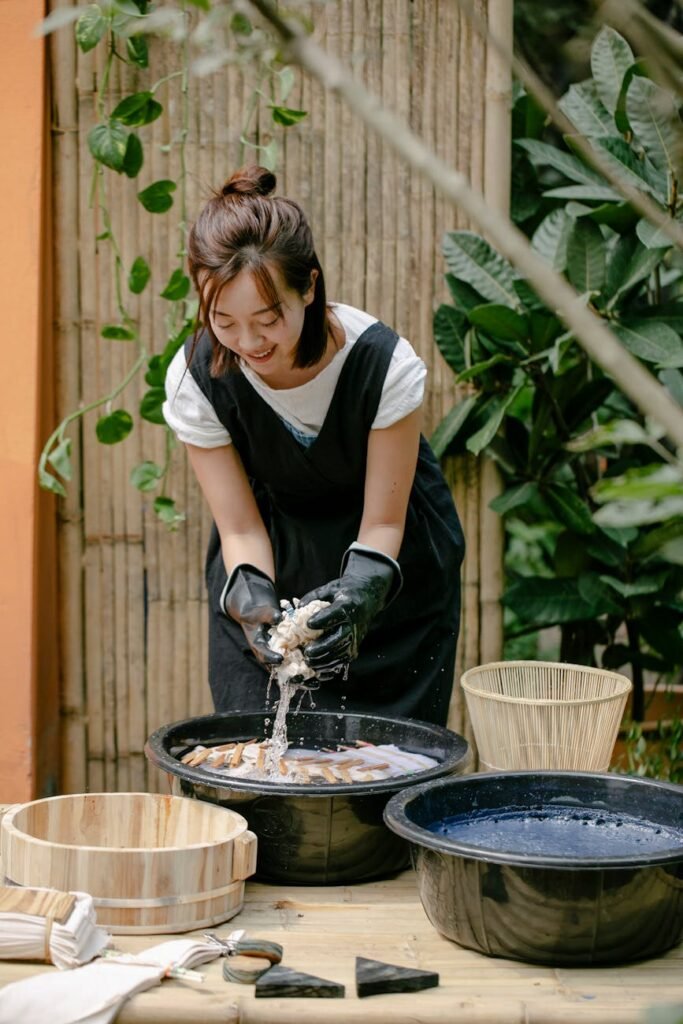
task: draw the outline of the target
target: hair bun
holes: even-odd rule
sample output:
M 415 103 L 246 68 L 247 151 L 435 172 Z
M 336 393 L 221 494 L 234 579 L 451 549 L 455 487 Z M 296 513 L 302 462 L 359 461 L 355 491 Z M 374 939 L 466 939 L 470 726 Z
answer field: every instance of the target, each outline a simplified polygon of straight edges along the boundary
M 276 184 L 276 176 L 264 166 L 253 165 L 236 171 L 224 184 L 221 191 L 223 196 L 267 196 L 275 190 Z

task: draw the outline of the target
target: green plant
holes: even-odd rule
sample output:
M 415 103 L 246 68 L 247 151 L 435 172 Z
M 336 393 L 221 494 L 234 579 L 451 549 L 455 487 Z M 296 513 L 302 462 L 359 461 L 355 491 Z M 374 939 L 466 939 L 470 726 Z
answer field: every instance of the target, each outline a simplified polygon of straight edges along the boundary
M 646 670 L 665 677 L 683 667 L 683 463 L 651 423 L 644 421 L 606 373 L 589 360 L 554 310 L 543 303 L 504 257 L 474 233 L 456 230 L 443 239 L 451 303 L 441 305 L 433 317 L 436 343 L 467 393 L 436 429 L 431 442 L 438 455 L 465 450 L 493 457 L 501 469 L 505 490 L 491 505 L 505 520 L 509 540 L 505 597 L 508 640 L 555 625 L 561 630 L 561 659 L 617 669 L 630 664 L 634 683 L 634 718 L 643 718 L 643 675 Z M 611 326 L 626 349 L 648 365 L 678 402 L 683 405 L 683 262 L 667 238 L 646 223 L 609 183 L 573 152 L 572 137 L 544 136 L 544 120 L 529 97 L 519 92 L 514 111 L 513 214 L 543 258 L 564 273 L 586 303 Z M 647 68 L 618 33 L 605 26 L 597 36 L 591 52 L 592 79 L 571 86 L 559 104 L 576 127 L 605 156 L 616 174 L 653 198 L 670 217 L 680 220 L 683 210 L 679 195 L 681 127 L 676 100 L 647 76 Z M 518 522 L 531 527 L 545 523 L 545 542 L 534 550 L 542 565 L 521 567 L 511 556 Z
M 659 723 L 655 732 L 644 732 L 642 724 L 635 722 L 630 725 L 625 740 L 625 765 L 618 765 L 618 769 L 640 776 L 658 778 L 677 783 L 683 783 L 683 722 L 679 717 L 670 721 Z
M 95 109 L 97 120 L 88 133 L 88 146 L 93 162 L 90 202 L 102 228 L 96 240 L 111 247 L 116 310 L 112 322 L 100 326 L 100 337 L 136 348 L 129 370 L 110 392 L 96 397 L 66 415 L 47 440 L 39 459 L 39 485 L 61 496 L 72 475 L 72 441 L 67 428 L 93 410 L 103 410 L 95 424 L 96 437 L 105 446 L 123 442 L 135 427 L 136 417 L 162 427 L 167 432 L 163 465 L 146 458 L 131 471 L 131 484 L 142 492 L 159 491 L 152 506 L 157 517 L 173 530 L 184 518 L 174 499 L 164 492 L 175 440 L 162 415 L 166 371 L 176 352 L 197 328 L 197 300 L 190 298 L 190 280 L 185 271 L 187 216 L 187 168 L 186 149 L 189 124 L 189 73 L 209 74 L 231 61 L 254 64 L 257 83 L 246 110 L 241 136 L 242 158 L 247 147 L 257 151 L 259 162 L 273 169 L 278 159 L 277 133 L 301 122 L 307 112 L 286 106 L 295 78 L 292 68 L 282 63 L 268 35 L 253 26 L 237 1 L 211 4 L 206 0 L 184 0 L 179 7 L 149 4 L 149 0 L 102 0 L 98 3 L 55 9 L 40 26 L 43 34 L 74 23 L 75 40 L 83 53 L 102 46 L 106 54 L 103 72 L 96 82 Z M 163 286 L 158 295 L 168 303 L 166 339 L 160 352 L 150 352 L 145 341 L 146 330 L 130 310 L 131 302 L 149 286 L 160 286 L 149 253 L 140 253 L 126 268 L 113 227 L 107 185 L 110 173 L 128 177 L 142 207 L 152 216 L 171 214 L 178 240 L 174 267 L 162 266 Z M 172 145 L 176 148 L 180 174 L 150 182 L 144 189 L 135 184 L 145 164 L 144 129 L 163 114 L 163 90 L 174 79 L 181 85 L 182 127 Z M 111 96 L 111 72 L 116 60 L 132 66 L 142 75 L 149 74 L 148 39 L 159 34 L 177 44 L 178 69 L 113 103 Z M 127 386 L 142 371 L 147 388 L 134 413 L 122 404 Z M 270 136 L 257 137 L 250 126 L 260 104 L 267 108 L 273 128 Z

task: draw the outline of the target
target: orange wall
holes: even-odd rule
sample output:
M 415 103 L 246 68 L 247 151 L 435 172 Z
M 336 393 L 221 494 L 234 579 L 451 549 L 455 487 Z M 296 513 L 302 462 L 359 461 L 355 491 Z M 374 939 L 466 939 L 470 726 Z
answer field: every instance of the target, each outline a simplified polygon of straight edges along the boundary
M 46 582 L 47 609 L 54 575 L 52 561 L 52 502 L 39 495 L 36 483 L 36 459 L 43 437 L 44 404 L 41 389 L 41 376 L 44 316 L 49 316 L 49 280 L 44 273 L 44 187 L 47 150 L 45 124 L 45 42 L 31 33 L 44 14 L 44 0 L 0 0 L 0 129 L 3 146 L 0 162 L 0 224 L 3 228 L 0 249 L 0 303 L 2 359 L 0 371 L 0 660 L 0 803 L 32 799 L 45 784 L 37 772 L 42 714 L 37 714 L 39 705 L 51 708 L 52 732 L 56 729 L 54 668 L 38 680 L 38 608 L 43 609 L 39 586 Z M 39 530 L 41 508 L 48 513 L 46 530 Z

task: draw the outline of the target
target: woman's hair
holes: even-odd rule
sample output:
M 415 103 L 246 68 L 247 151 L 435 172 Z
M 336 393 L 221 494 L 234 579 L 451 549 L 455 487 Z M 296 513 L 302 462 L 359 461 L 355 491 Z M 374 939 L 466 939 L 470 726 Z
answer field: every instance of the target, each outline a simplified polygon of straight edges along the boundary
M 236 356 L 217 340 L 212 330 L 209 315 L 223 287 L 245 269 L 253 274 L 260 292 L 269 307 L 281 301 L 270 268 L 277 268 L 287 286 L 302 295 L 310 289 L 312 270 L 317 271 L 312 302 L 305 309 L 303 329 L 295 352 L 294 367 L 309 367 L 318 362 L 325 352 L 329 325 L 323 273 L 315 251 L 310 227 L 300 206 L 291 199 L 272 195 L 276 185 L 276 176 L 264 167 L 252 166 L 236 171 L 206 203 L 189 233 L 188 250 L 190 273 L 200 298 L 200 317 L 208 332 L 213 351 L 210 369 L 211 376 L 217 377 L 236 367 Z M 190 360 L 198 342 L 197 334 L 190 355 Z

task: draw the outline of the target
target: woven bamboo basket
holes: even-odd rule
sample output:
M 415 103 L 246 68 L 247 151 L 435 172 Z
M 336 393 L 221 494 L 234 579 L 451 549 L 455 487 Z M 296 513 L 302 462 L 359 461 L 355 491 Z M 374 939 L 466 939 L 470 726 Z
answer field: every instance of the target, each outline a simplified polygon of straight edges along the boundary
M 632 683 L 624 675 L 600 669 L 563 663 L 514 661 L 487 664 L 469 669 L 461 678 L 482 769 L 487 771 L 538 769 L 607 771 Z
M 9 809 L 0 823 L 3 876 L 9 884 L 90 892 L 93 898 L 98 922 L 113 933 L 138 934 L 177 932 L 211 926 L 227 920 L 242 910 L 245 879 L 256 871 L 256 837 L 240 814 L 222 807 L 177 796 L 142 793 L 101 793 L 69 795 L 39 800 Z

